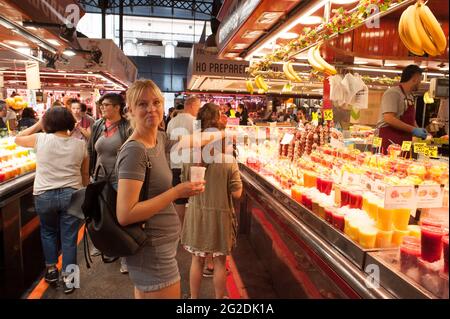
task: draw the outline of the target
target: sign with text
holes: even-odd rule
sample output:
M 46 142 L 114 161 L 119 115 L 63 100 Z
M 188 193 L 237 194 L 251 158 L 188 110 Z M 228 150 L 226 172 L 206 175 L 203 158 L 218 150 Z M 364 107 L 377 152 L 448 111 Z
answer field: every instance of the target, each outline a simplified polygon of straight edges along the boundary
M 384 206 L 386 209 L 407 208 L 414 208 L 416 204 L 415 197 L 415 191 L 414 186 L 387 186 L 385 192 L 385 197 Z
M 438 147 L 436 146 L 428 146 L 425 150 L 424 155 L 430 157 L 437 157 L 438 155 Z
M 409 152 L 411 148 L 412 142 L 413 141 L 403 141 L 402 144 L 401 151 L 404 151 Z
M 385 194 L 386 187 L 387 187 L 385 183 L 383 181 L 376 179 L 372 184 L 372 191 L 379 194 Z
M 425 143 L 414 143 L 414 153 L 420 154 L 424 154 L 427 148 L 427 144 Z
M 360 174 L 356 174 L 348 172 L 349 171 L 344 171 L 343 174 L 342 180 L 342 184 L 347 185 L 351 185 L 360 184 L 361 176 Z
M 440 185 L 420 185 L 417 190 L 417 208 L 437 208 L 442 207 L 443 203 L 443 193 L 442 189 Z
M 333 110 L 331 109 L 325 109 L 323 113 L 324 115 L 324 120 L 327 121 L 332 121 L 333 119 Z

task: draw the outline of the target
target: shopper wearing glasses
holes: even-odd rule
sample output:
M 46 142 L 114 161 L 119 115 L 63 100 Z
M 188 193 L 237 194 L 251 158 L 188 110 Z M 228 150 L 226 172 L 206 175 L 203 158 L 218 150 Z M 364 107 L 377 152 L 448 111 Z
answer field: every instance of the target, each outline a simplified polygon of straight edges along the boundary
M 387 149 L 390 144 L 397 144 L 401 145 L 403 141 L 411 141 L 413 136 L 419 137 L 425 139 L 428 135 L 427 131 L 423 128 L 418 127 L 416 120 L 416 115 L 415 100 L 412 94 L 419 89 L 422 79 L 422 69 L 416 65 L 409 65 L 403 70 L 399 85 L 392 87 L 385 92 L 382 98 L 381 105 L 381 112 L 379 120 L 377 124 L 378 136 L 382 138 L 382 145 L 381 150 L 387 154 Z
M 118 152 L 123 143 L 128 139 L 132 132 L 129 122 L 125 117 L 125 101 L 122 95 L 114 93 L 107 93 L 100 98 L 99 103 L 102 118 L 96 121 L 92 128 L 92 133 L 88 143 L 88 151 L 90 159 L 89 172 L 92 180 L 98 174 L 98 179 L 106 178 L 110 174 L 110 180 L 113 181 L 113 185 L 117 185 L 117 178 L 115 172 L 115 165 Z M 128 273 L 124 259 L 122 257 L 120 271 L 123 273 Z M 97 249 L 93 249 L 92 255 L 99 255 L 100 253 Z M 104 261 L 112 261 L 115 259 L 108 256 Z

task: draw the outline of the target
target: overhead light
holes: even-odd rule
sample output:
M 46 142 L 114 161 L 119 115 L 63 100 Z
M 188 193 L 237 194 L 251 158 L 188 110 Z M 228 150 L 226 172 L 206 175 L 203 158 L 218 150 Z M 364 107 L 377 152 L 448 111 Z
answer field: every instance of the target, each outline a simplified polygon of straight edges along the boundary
M 237 50 L 245 49 L 247 46 L 248 48 L 248 44 L 244 43 L 239 43 L 235 44 L 232 48 L 232 49 Z
M 6 43 L 17 46 L 22 47 L 28 47 L 29 45 L 28 43 L 20 41 L 14 40 L 5 40 L 7 41 L 3 41 Z
M 52 39 L 47 39 L 46 41 L 53 45 L 58 46 L 62 45 L 56 40 Z
M 264 31 L 260 30 L 248 30 L 240 37 L 245 38 L 256 38 L 260 36 L 260 35 L 264 33 Z
M 360 0 L 331 0 L 332 3 L 337 4 L 347 4 L 354 3 Z
M 76 53 L 74 51 L 70 50 L 66 50 L 63 52 L 63 56 L 64 55 L 71 57 L 76 55 Z
M 285 13 L 283 12 L 265 12 L 261 14 L 261 16 L 257 19 L 256 23 L 259 24 L 270 24 L 274 22 Z
M 284 39 L 294 39 L 298 37 L 299 35 L 297 33 L 291 32 L 286 32 L 281 34 L 280 33 L 279 38 Z
M 263 49 L 265 44 L 269 42 L 269 43 L 275 41 L 279 36 L 281 34 L 288 32 L 294 27 L 299 24 L 299 22 L 303 17 L 310 16 L 325 5 L 325 4 L 329 3 L 329 0 L 321 0 L 314 5 L 309 8 L 306 12 L 296 19 L 289 23 L 283 28 L 270 37 L 269 37 L 257 47 L 255 47 L 255 49 L 249 51 L 244 59 L 248 60 L 252 59 L 252 56 L 256 54 L 262 49 Z
M 449 71 L 449 66 L 445 66 L 447 67 L 443 67 L 439 68 L 439 70 L 444 71 Z
M 425 69 L 429 66 L 425 65 L 420 65 L 419 67 L 422 69 Z
M 299 19 L 299 23 L 303 25 L 313 25 L 322 23 L 323 20 L 322 17 L 311 15 L 313 16 L 306 16 Z
M 358 65 L 363 65 L 368 64 L 368 61 L 364 60 L 355 60 L 353 63 L 353 64 Z
M 388 62 L 383 64 L 385 65 L 383 66 L 388 67 L 393 67 L 398 65 L 398 64 L 390 62 Z
M 29 47 L 19 47 L 21 48 L 17 48 L 16 50 L 21 53 L 29 55 L 31 54 L 31 51 Z
M 37 30 L 37 28 L 32 26 L 26 26 L 27 29 L 35 31 Z

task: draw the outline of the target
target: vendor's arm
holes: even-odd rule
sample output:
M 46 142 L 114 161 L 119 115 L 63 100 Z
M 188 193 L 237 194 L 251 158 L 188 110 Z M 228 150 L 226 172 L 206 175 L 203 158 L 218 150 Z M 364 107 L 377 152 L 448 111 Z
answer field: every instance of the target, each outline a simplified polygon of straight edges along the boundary
M 388 112 L 390 113 L 384 113 L 383 116 L 384 121 L 392 127 L 406 132 L 411 133 L 415 127 L 411 125 L 407 124 L 396 117 L 396 113 L 392 113 Z

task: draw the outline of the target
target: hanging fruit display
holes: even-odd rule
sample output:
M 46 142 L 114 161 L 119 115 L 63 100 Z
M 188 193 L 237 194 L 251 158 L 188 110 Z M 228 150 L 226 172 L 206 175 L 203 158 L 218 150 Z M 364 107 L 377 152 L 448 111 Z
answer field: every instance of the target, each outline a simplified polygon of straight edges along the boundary
M 312 67 L 312 68 L 316 70 L 316 71 L 323 72 L 329 75 L 333 75 L 337 74 L 337 72 L 335 68 L 324 60 L 320 54 L 320 45 L 316 45 L 316 46 L 311 47 L 308 52 L 308 61 Z
M 301 82 L 302 80 L 293 68 L 292 62 L 290 61 L 288 61 L 283 63 L 283 71 L 287 79 L 291 81 L 297 82 Z
M 410 52 L 416 55 L 421 56 L 426 53 L 430 56 L 437 56 L 444 53 L 447 45 L 446 37 L 438 21 L 427 5 L 420 1 L 417 2 L 417 3 L 408 7 L 402 14 L 399 21 L 398 30 L 400 38 L 402 42 Z
M 268 92 L 269 88 L 265 81 L 261 75 L 257 75 L 255 78 L 255 83 L 259 90 L 258 93 L 262 91 L 264 93 Z
M 247 90 L 250 94 L 253 94 L 254 92 L 253 84 L 251 80 L 247 80 L 246 82 L 246 86 Z
M 17 96 L 19 95 L 5 99 L 6 104 L 13 109 L 17 111 L 27 107 L 28 106 L 28 102 L 24 101 L 22 96 Z

